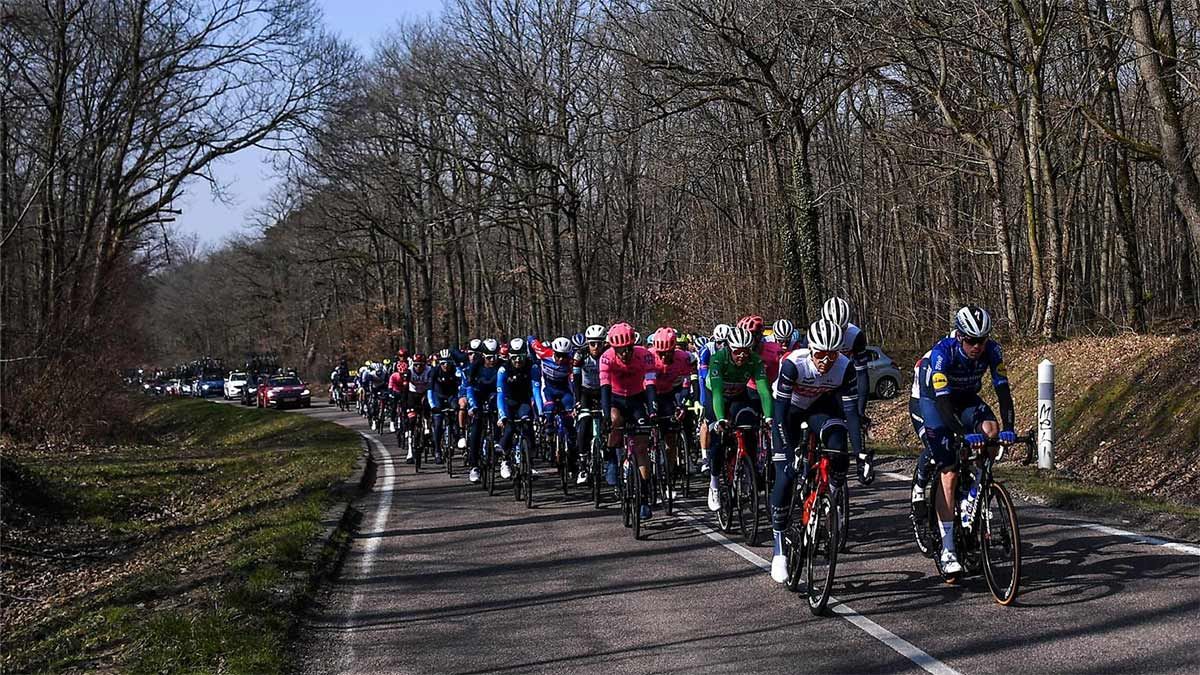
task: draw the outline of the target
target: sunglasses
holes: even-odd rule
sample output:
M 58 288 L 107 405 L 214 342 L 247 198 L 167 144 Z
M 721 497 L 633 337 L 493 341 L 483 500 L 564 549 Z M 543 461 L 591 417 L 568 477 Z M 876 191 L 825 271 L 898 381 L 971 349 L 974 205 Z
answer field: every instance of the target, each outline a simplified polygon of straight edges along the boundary
M 822 363 L 829 363 L 835 361 L 839 355 L 839 352 L 831 350 L 826 351 L 814 351 L 812 355 L 814 361 Z
M 742 357 L 746 356 L 750 354 L 750 350 L 745 348 L 739 348 L 737 349 L 732 349 L 731 354 L 736 357 Z
M 624 347 L 614 348 L 614 351 L 619 354 L 627 354 L 633 352 L 633 345 Z
M 963 340 L 964 343 L 970 346 L 979 346 L 983 344 L 988 340 L 988 336 L 975 338 L 971 337 L 964 337 Z

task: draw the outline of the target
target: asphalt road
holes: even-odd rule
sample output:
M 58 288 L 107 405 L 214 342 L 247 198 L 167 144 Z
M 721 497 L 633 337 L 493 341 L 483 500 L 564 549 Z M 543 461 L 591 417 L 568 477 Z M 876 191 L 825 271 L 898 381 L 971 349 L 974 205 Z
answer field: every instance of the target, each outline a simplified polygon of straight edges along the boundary
M 691 515 L 668 517 L 657 511 L 644 541 L 633 540 L 614 505 L 598 511 L 582 498 L 562 498 L 552 468 L 536 487 L 534 509 L 514 501 L 509 489 L 494 497 L 431 466 L 417 476 L 396 449 L 394 437 L 369 434 L 381 463 L 373 491 L 360 504 L 364 517 L 339 578 L 321 595 L 301 641 L 303 671 L 312 673 L 681 672 L 933 672 L 937 673 L 1196 672 L 1200 669 L 1200 549 L 1115 534 L 1066 512 L 1023 505 L 1018 510 L 1024 541 L 1022 591 L 1013 607 L 995 605 L 981 578 L 947 586 L 909 538 L 906 482 L 886 474 L 868 488 L 854 487 L 850 550 L 839 558 L 834 594 L 839 603 L 829 617 L 813 618 L 801 597 L 772 582 L 765 570 L 769 547 L 742 548 L 712 531 L 715 523 L 697 498 L 687 506 Z M 368 432 L 362 418 L 319 406 L 304 413 Z

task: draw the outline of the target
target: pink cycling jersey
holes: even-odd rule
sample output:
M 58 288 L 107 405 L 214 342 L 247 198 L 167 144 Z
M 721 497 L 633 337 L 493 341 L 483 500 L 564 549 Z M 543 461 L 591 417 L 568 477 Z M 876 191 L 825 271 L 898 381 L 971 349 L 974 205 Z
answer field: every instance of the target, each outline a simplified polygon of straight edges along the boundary
M 655 383 L 656 393 L 669 393 L 681 386 L 686 386 L 691 374 L 695 371 L 695 367 L 691 362 L 689 353 L 682 350 L 675 349 L 673 358 L 670 364 L 665 363 L 659 355 L 655 353 L 655 364 L 657 372 Z
M 757 352 L 764 364 L 768 383 L 773 384 L 778 378 L 784 351 L 783 347 L 780 343 L 767 341 L 760 341 L 760 345 Z M 757 388 L 754 380 L 750 380 L 748 385 L 752 390 Z
M 645 347 L 634 346 L 628 362 L 622 361 L 611 347 L 603 353 L 600 360 L 599 374 L 601 386 L 610 386 L 614 395 L 628 397 L 643 393 L 647 387 L 655 382 L 657 374 L 654 355 Z

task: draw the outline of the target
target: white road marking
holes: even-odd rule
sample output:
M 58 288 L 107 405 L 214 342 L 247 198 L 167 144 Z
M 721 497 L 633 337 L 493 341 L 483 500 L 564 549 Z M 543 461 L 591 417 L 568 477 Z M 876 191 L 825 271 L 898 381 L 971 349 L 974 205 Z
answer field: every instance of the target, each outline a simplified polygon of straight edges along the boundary
M 1187 554 L 1200 556 L 1200 546 L 1176 542 L 1100 524 L 1084 522 L 1077 522 L 1065 526 L 1075 528 L 1088 529 L 1109 535 L 1124 538 L 1141 544 L 1161 547 L 1178 551 Z M 906 482 L 912 481 L 911 476 L 906 476 L 892 472 L 881 472 L 882 475 L 895 480 Z
M 873 621 L 855 611 L 848 605 L 830 596 L 830 607 L 832 611 L 928 672 L 937 675 L 961 675 L 960 673 L 922 650 Z M 705 524 L 689 511 L 676 508 L 675 513 L 680 515 L 702 534 L 769 574 L 771 566 L 770 562 L 741 545 L 728 539 L 724 535 Z
M 394 493 L 395 475 L 392 456 L 384 444 L 370 434 L 360 432 L 361 436 L 369 442 L 378 452 L 382 459 L 378 468 L 378 491 L 380 498 L 368 528 L 357 535 L 365 538 L 364 546 L 359 566 L 362 577 L 369 577 L 387 525 Z M 351 616 L 356 616 L 362 591 L 360 586 L 356 586 L 351 599 Z

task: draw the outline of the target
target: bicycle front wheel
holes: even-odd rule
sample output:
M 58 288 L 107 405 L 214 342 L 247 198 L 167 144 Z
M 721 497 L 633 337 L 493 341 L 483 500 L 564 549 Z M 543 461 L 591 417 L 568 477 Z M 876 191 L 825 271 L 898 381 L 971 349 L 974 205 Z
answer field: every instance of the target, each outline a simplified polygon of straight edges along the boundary
M 526 442 L 521 442 L 522 451 L 521 474 L 520 478 L 524 484 L 523 489 L 526 507 L 531 509 L 533 504 L 532 479 L 533 475 L 532 462 L 532 458 L 530 455 L 530 448 Z
M 643 487 L 641 475 L 639 468 L 634 464 L 631 472 L 633 477 L 628 483 L 627 487 L 632 490 L 631 509 L 631 515 L 633 534 L 634 540 L 639 540 L 642 538 L 641 531 L 642 517 L 641 519 L 641 509 L 643 502 Z
M 1019 529 L 1014 505 L 1010 496 L 1002 484 L 992 483 L 985 492 L 982 512 L 978 517 L 976 526 L 979 530 L 979 543 L 984 564 L 985 579 L 994 598 L 1000 605 L 1010 605 L 1015 598 L 1019 589 L 1021 560 Z
M 759 493 L 757 488 L 754 464 L 749 457 L 742 457 L 738 462 L 735 474 L 733 490 L 736 497 L 738 519 L 741 532 L 748 545 L 755 546 L 759 527 Z
M 805 545 L 805 563 L 807 582 L 807 597 L 810 610 L 814 615 L 824 615 L 831 592 L 836 566 L 839 543 L 838 531 L 839 519 L 836 505 L 827 494 L 816 498 L 811 515 L 812 520 L 806 532 L 807 538 Z
M 848 548 L 848 536 L 850 525 L 850 489 L 848 484 L 844 482 L 838 490 L 839 514 L 839 548 L 840 552 L 846 552 Z

